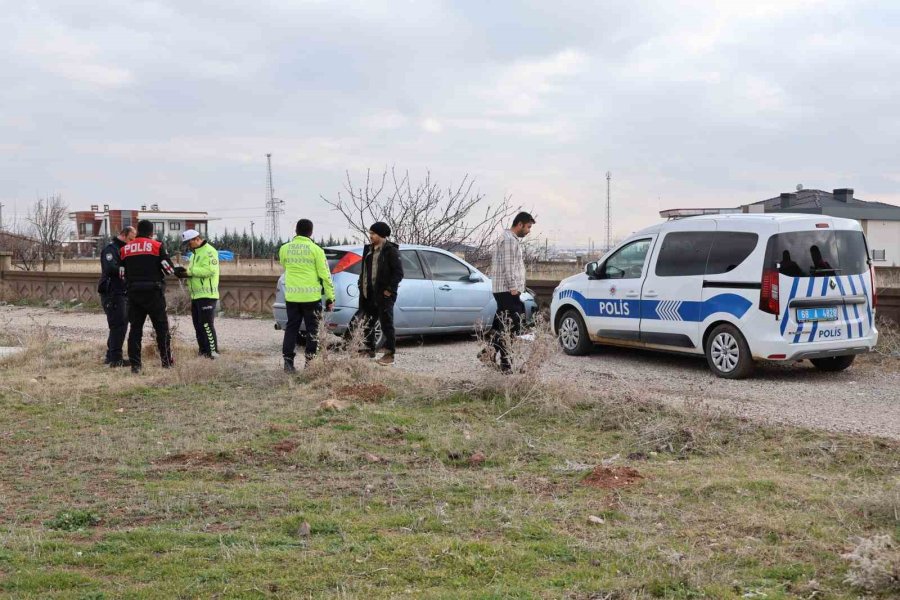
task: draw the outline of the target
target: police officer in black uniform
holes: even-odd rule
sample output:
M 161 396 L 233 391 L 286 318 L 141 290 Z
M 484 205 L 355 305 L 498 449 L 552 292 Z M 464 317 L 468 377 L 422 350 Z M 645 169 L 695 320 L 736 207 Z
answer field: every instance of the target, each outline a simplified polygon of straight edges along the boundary
M 127 302 L 125 282 L 120 277 L 121 258 L 120 254 L 121 248 L 134 239 L 136 234 L 134 227 L 129 226 L 122 229 L 118 235 L 101 251 L 101 276 L 98 287 L 102 305 L 106 315 L 109 329 L 106 354 L 104 363 L 112 367 L 128 366 L 123 359 L 123 346 L 125 339 L 128 325 L 127 314 Z
M 152 222 L 143 220 L 138 223 L 136 238 L 123 246 L 120 252 L 123 267 L 120 271 L 126 282 L 128 298 L 128 311 L 130 330 L 128 338 L 128 352 L 132 373 L 141 373 L 141 350 L 143 327 L 148 315 L 155 330 L 157 345 L 163 368 L 168 368 L 174 365 L 166 310 L 165 287 L 164 276 L 174 274 L 174 269 L 162 243 L 153 238 L 154 230 Z

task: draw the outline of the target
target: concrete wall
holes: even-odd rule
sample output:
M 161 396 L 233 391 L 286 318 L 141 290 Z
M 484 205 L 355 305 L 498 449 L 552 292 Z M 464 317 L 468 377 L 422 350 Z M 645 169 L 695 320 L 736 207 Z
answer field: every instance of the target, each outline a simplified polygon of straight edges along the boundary
M 11 302 L 20 301 L 40 301 L 57 300 L 66 302 L 74 300 L 85 303 L 98 303 L 99 299 L 96 289 L 99 275 L 95 273 L 71 272 L 51 272 L 10 270 L 8 265 L 5 270 L 0 270 L 0 299 Z M 224 310 L 234 313 L 270 314 L 275 297 L 275 289 L 278 275 L 223 275 L 220 280 L 220 305 Z M 895 287 L 891 277 L 892 288 L 880 288 L 878 313 L 900 323 L 900 287 Z M 549 307 L 553 291 L 560 281 L 555 279 L 539 280 L 530 279 L 527 284 L 536 294 L 539 305 Z M 167 288 L 167 296 L 171 304 L 186 301 L 186 293 L 175 280 L 171 280 Z M 4 263 L 4 256 L 0 256 L 0 268 Z M 893 270 L 886 269 L 882 272 L 887 274 Z
M 893 267 L 900 267 L 900 221 L 890 221 L 868 220 L 863 222 L 864 227 L 870 250 L 885 250 L 885 261 L 878 261 L 875 263 L 876 267 L 890 266 Z

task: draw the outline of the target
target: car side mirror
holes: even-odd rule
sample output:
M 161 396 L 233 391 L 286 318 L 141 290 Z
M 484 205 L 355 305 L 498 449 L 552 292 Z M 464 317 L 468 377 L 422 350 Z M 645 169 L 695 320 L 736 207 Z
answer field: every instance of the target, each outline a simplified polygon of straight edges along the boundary
M 597 270 L 599 266 L 598 262 L 591 262 L 586 265 L 585 272 L 589 278 L 593 279 L 597 278 Z
M 484 280 L 480 273 L 474 272 L 468 276 L 467 280 L 472 283 L 476 283 L 481 282 Z

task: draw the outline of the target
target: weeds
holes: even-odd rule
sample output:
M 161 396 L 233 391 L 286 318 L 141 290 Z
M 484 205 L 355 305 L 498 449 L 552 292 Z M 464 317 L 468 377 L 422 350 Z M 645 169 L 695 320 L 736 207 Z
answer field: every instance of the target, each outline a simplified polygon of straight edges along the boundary
M 900 326 L 892 320 L 879 316 L 877 318 L 877 327 L 879 331 L 879 339 L 875 351 L 884 356 L 892 358 L 900 358 Z
M 98 525 L 101 521 L 100 517 L 92 512 L 84 510 L 73 510 L 58 512 L 55 517 L 45 522 L 45 526 L 50 529 L 66 531 L 78 531 Z
M 900 550 L 889 535 L 879 535 L 874 537 L 857 539 L 855 549 L 841 556 L 851 564 L 845 582 L 853 586 L 871 592 L 900 592 Z

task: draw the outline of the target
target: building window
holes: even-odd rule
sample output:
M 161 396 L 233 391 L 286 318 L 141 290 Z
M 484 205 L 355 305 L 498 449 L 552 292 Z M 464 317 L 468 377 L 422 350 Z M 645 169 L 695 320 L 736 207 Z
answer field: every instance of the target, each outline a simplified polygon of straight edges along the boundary
M 122 216 L 122 228 L 129 227 L 132 225 L 131 218 L 131 214 L 129 213 L 127 214 Z
M 207 222 L 199 222 L 195 224 L 194 229 L 199 233 L 201 237 L 206 238 L 207 234 Z
M 79 223 L 79 231 L 80 237 L 84 238 L 89 237 L 93 235 L 93 224 L 89 222 Z
M 180 231 L 181 229 L 181 223 L 179 222 L 174 222 L 174 221 L 169 223 L 169 227 L 170 231 Z
M 165 237 L 166 232 L 165 229 L 165 222 L 159 221 L 153 221 L 154 229 L 154 235 L 161 238 Z
M 872 252 L 872 260 L 877 261 L 886 261 L 886 250 L 884 249 L 877 250 L 873 249 Z

